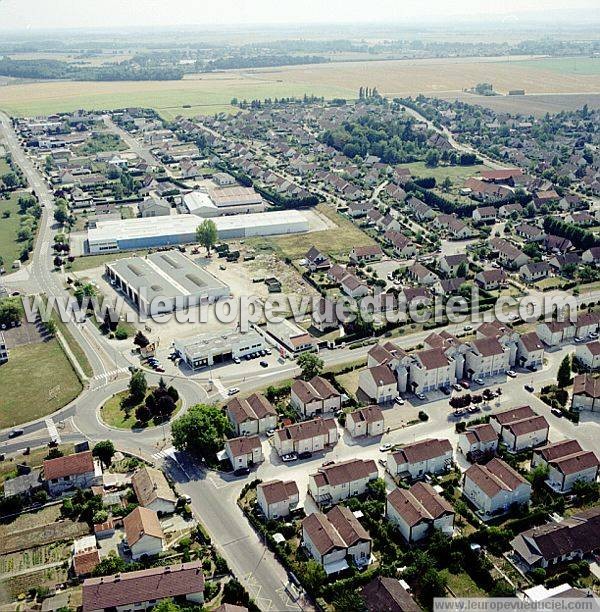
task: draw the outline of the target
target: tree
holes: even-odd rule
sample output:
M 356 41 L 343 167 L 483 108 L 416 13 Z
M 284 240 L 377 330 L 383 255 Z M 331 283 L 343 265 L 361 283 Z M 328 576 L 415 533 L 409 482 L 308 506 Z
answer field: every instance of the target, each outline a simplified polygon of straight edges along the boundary
M 93 456 L 97 457 L 105 467 L 109 467 L 112 461 L 112 459 L 115 453 L 115 450 L 113 442 L 109 440 L 97 442 L 92 451 Z
M 310 594 L 314 596 L 318 594 L 326 578 L 325 570 L 323 568 L 321 564 L 316 561 L 311 559 L 305 564 L 303 573 L 304 581 Z
M 456 274 L 457 278 L 462 278 L 466 277 L 466 276 L 468 269 L 467 263 L 463 261 L 459 265 L 457 269 L 457 273 Z
M 365 602 L 358 592 L 354 590 L 348 589 L 338 594 L 332 602 L 332 604 L 336 612 L 362 612 L 366 610 Z
M 0 323 L 9 326 L 20 321 L 22 312 L 20 304 L 17 299 L 9 298 L 8 299 L 0 300 Z
M 197 227 L 196 231 L 197 239 L 200 244 L 206 248 L 208 254 L 210 254 L 210 250 L 215 244 L 217 240 L 217 231 L 216 224 L 210 219 L 206 219 Z
M 7 189 L 12 189 L 18 186 L 18 178 L 14 172 L 10 172 L 3 175 L 1 179 Z
M 62 206 L 57 206 L 54 212 L 54 219 L 61 225 L 67 222 L 69 218 L 69 214 L 67 208 Z
M 147 382 L 144 374 L 140 369 L 132 374 L 129 385 L 129 392 L 132 399 L 136 403 L 142 400 L 145 396 L 147 392 Z
M 323 371 L 324 363 L 315 353 L 305 352 L 300 355 L 297 360 L 298 366 L 301 368 L 302 376 L 306 381 L 318 375 Z
M 160 601 L 157 605 L 152 608 L 154 612 L 182 612 L 182 608 L 172 600 L 168 599 Z
M 150 342 L 146 336 L 145 336 L 141 330 L 138 330 L 135 336 L 133 341 L 135 345 L 139 346 L 140 348 L 144 348 L 148 346 Z
M 452 186 L 452 181 L 449 176 L 446 176 L 443 181 L 441 185 L 442 190 L 445 192 L 451 191 L 450 190 Z
M 59 449 L 55 447 L 54 447 L 49 450 L 49 451 L 46 457 L 44 459 L 49 460 L 62 457 L 64 456 L 64 453 Z
M 571 382 L 571 360 L 570 355 L 566 355 L 562 361 L 559 368 L 557 375 L 557 380 L 559 388 L 564 388 L 568 386 Z
M 184 451 L 201 458 L 208 458 L 211 462 L 222 445 L 224 437 L 230 432 L 230 424 L 226 415 L 219 407 L 212 405 L 199 404 L 190 408 L 187 413 L 175 421 L 172 426 L 173 445 L 180 451 Z
M 437 167 L 439 163 L 440 156 L 439 152 L 435 149 L 431 149 L 427 151 L 425 158 L 425 165 L 430 168 Z

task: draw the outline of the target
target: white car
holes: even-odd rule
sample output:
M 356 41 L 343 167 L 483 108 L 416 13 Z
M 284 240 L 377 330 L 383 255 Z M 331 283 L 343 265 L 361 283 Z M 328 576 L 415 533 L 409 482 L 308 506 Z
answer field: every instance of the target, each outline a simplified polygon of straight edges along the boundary
M 507 376 L 511 378 L 516 378 L 517 375 L 515 371 L 511 370 L 507 371 Z
M 405 403 L 404 399 L 400 396 L 399 396 L 394 399 L 395 403 L 399 405 L 404 405 Z
M 389 451 L 392 447 L 392 444 L 390 443 L 386 443 L 382 445 L 379 447 L 380 452 L 385 452 Z
M 270 429 L 266 431 L 266 432 L 267 437 L 272 437 L 274 435 L 275 431 L 275 429 Z
M 416 396 L 418 399 L 422 401 L 426 399 L 426 396 L 422 393 L 417 393 Z
M 483 385 L 484 383 L 484 381 L 480 378 L 475 378 L 474 381 L 477 385 Z
M 235 394 L 239 393 L 240 389 L 236 387 L 232 388 L 230 388 L 227 392 L 228 395 L 231 396 L 235 395 Z

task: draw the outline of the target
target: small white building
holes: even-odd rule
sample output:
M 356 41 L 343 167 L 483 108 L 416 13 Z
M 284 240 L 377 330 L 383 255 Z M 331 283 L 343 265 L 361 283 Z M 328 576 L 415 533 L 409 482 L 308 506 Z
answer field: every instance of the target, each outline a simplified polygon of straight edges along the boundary
M 225 450 L 228 458 L 234 470 L 251 466 L 256 465 L 264 460 L 260 438 L 256 435 L 250 435 L 226 440 L 225 445 Z
M 77 489 L 84 489 L 100 483 L 102 478 L 102 470 L 100 464 L 94 461 L 91 450 L 46 460 L 43 462 L 44 481 L 48 490 L 51 495 L 59 495 L 66 491 Z
M 477 509 L 481 515 L 490 516 L 507 511 L 515 504 L 523 505 L 529 502 L 531 495 L 531 485 L 518 473 L 502 460 L 495 458 L 485 465 L 473 465 L 463 474 L 463 494 Z
M 492 337 L 487 337 L 474 340 L 468 345 L 469 349 L 465 354 L 467 373 L 470 378 L 487 378 L 496 376 L 506 373 L 510 368 L 510 349 L 506 346 L 500 343 L 499 339 Z
M 415 480 L 421 478 L 427 474 L 439 474 L 450 468 L 453 460 L 453 449 L 448 439 L 431 439 L 418 441 L 404 446 L 399 450 L 387 454 L 387 470 L 394 477 Z
M 393 371 L 386 365 L 379 365 L 362 370 L 359 375 L 359 389 L 364 395 L 372 400 L 377 404 L 389 403 L 396 397 L 398 390 L 396 377 Z
M 277 430 L 273 437 L 273 444 L 275 448 L 280 456 L 294 452 L 298 453 L 305 452 L 314 452 L 323 451 L 327 448 L 335 445 L 339 439 L 339 435 L 334 418 L 317 418 L 312 420 L 292 424 Z
M 257 501 L 264 514 L 267 519 L 277 519 L 288 516 L 293 509 L 296 508 L 299 502 L 299 492 L 298 487 L 295 481 L 270 480 L 259 484 L 256 489 Z
M 318 512 L 309 515 L 302 521 L 302 543 L 311 556 L 322 565 L 327 575 L 335 574 L 349 567 L 348 558 L 358 567 L 363 567 L 369 564 L 371 557 L 372 539 L 349 508 L 342 506 L 335 506 L 326 514 Z
M 162 471 L 152 467 L 145 466 L 138 469 L 131 478 L 131 482 L 138 501 L 141 506 L 151 509 L 160 514 L 169 514 L 174 512 L 177 502 L 177 498 L 167 481 L 166 477 Z
M 301 414 L 304 418 L 318 416 L 326 413 L 330 413 L 341 408 L 341 395 L 326 378 L 316 376 L 307 382 L 301 379 L 296 379 L 293 383 L 291 389 L 291 403 L 295 410 Z
M 378 469 L 374 460 L 351 459 L 349 460 L 321 467 L 316 473 L 309 475 L 309 491 L 315 502 L 320 505 L 334 504 L 350 497 L 366 493 L 368 483 L 378 478 Z
M 450 386 L 456 382 L 456 365 L 454 359 L 448 356 L 442 348 L 433 348 L 418 351 L 414 356 L 414 361 L 410 368 L 410 383 L 411 387 L 415 393 L 425 393 Z
M 536 331 L 539 338 L 548 346 L 557 346 L 564 342 L 569 342 L 574 339 L 576 332 L 576 328 L 575 324 L 568 321 L 548 321 L 540 323 L 536 326 Z
M 482 454 L 495 453 L 498 447 L 499 440 L 498 435 L 491 425 L 489 423 L 476 425 L 469 427 L 463 432 L 459 433 L 458 450 L 466 456 L 473 453 L 480 453 Z
M 254 393 L 248 397 L 241 399 L 236 397 L 228 402 L 226 406 L 226 413 L 237 435 L 241 436 L 262 433 L 275 428 L 277 425 L 278 416 L 276 410 L 263 394 Z
M 536 332 L 528 332 L 520 336 L 517 345 L 517 364 L 521 367 L 540 367 L 543 365 L 544 355 L 544 345 Z
M 131 551 L 132 560 L 137 560 L 144 556 L 152 556 L 157 555 L 164 549 L 165 537 L 156 512 L 153 510 L 139 506 L 123 519 L 123 522 L 126 541 Z
M 450 536 L 453 531 L 455 514 L 452 506 L 427 483 L 416 483 L 408 489 L 395 488 L 386 498 L 386 518 L 396 526 L 405 540 L 410 543 L 421 540 L 431 534 L 433 530 L 437 529 Z
M 590 375 L 586 374 L 581 374 L 574 377 L 572 400 L 572 409 L 575 411 L 587 410 L 593 412 L 600 411 L 600 379 L 594 378 Z
M 352 437 L 371 436 L 379 436 L 383 434 L 385 429 L 383 411 L 376 405 L 371 405 L 352 412 L 346 415 L 345 427 Z
M 578 361 L 591 370 L 596 370 L 600 368 L 600 341 L 594 341 L 586 344 L 580 344 L 576 346 L 575 355 Z

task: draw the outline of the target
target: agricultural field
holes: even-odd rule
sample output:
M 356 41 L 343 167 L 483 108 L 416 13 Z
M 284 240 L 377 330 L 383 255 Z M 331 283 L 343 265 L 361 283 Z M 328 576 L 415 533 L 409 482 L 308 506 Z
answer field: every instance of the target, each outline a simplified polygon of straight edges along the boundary
M 61 408 L 78 396 L 82 389 L 82 385 L 57 339 L 52 339 L 44 342 L 20 346 L 10 349 L 10 360 L 0 367 L 0 387 L 3 391 L 3 400 L 0 406 L 0 428 L 7 428 L 45 416 Z M 35 362 L 35 368 L 31 367 Z
M 518 62 L 519 67 L 531 68 L 535 70 L 541 70 L 553 72 L 563 75 L 586 76 L 595 76 L 600 75 L 600 58 L 586 57 L 561 57 L 557 58 L 539 58 L 527 60 L 523 60 Z
M 263 99 L 269 97 L 301 96 L 306 93 L 327 97 L 356 97 L 359 87 L 368 84 L 376 86 L 383 95 L 392 96 L 457 93 L 478 83 L 490 81 L 491 64 L 493 64 L 493 85 L 497 91 L 504 93 L 511 89 L 525 89 L 527 93 L 551 94 L 600 92 L 600 72 L 582 62 L 582 72 L 564 68 L 562 73 L 554 63 L 542 64 L 535 59 L 521 57 L 507 63 L 506 58 L 449 58 L 445 59 L 355 61 L 270 68 L 224 71 L 217 73 L 188 75 L 182 81 L 110 82 L 43 82 L 15 84 L 0 88 L 0 108 L 14 115 L 32 115 L 79 109 L 105 109 L 139 106 L 156 108 L 166 120 L 178 115 L 191 116 L 236 110 L 230 104 L 231 99 Z

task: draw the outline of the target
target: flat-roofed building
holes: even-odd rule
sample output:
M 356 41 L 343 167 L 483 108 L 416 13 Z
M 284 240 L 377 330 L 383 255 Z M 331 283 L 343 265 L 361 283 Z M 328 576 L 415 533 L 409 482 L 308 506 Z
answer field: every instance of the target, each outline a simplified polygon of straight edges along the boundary
M 188 366 L 193 370 L 199 369 L 236 358 L 242 358 L 250 354 L 263 350 L 267 347 L 263 337 L 255 331 L 243 332 L 233 331 L 220 334 L 204 334 L 181 340 L 175 340 L 174 345 L 175 349 Z
M 179 251 L 173 250 L 149 254 L 145 257 L 135 257 L 120 259 L 105 265 L 107 276 L 143 314 L 157 314 L 190 308 L 205 303 L 213 302 L 220 298 L 227 298 L 230 294 L 230 288 L 225 284 Z
M 265 211 L 265 204 L 262 198 L 253 188 L 237 186 L 229 186 L 215 189 L 200 189 L 187 194 L 183 197 L 183 203 L 187 212 L 200 217 L 214 217 L 224 215 L 259 213 Z
M 94 228 L 89 228 L 87 234 L 89 254 L 99 254 L 139 249 L 197 243 L 196 229 L 201 222 L 196 215 L 181 214 L 155 218 L 139 218 L 120 220 L 98 221 Z M 215 217 L 213 220 L 216 226 L 219 240 L 242 239 L 257 236 L 278 235 L 308 232 L 310 228 L 308 217 L 299 210 L 288 210 Z

